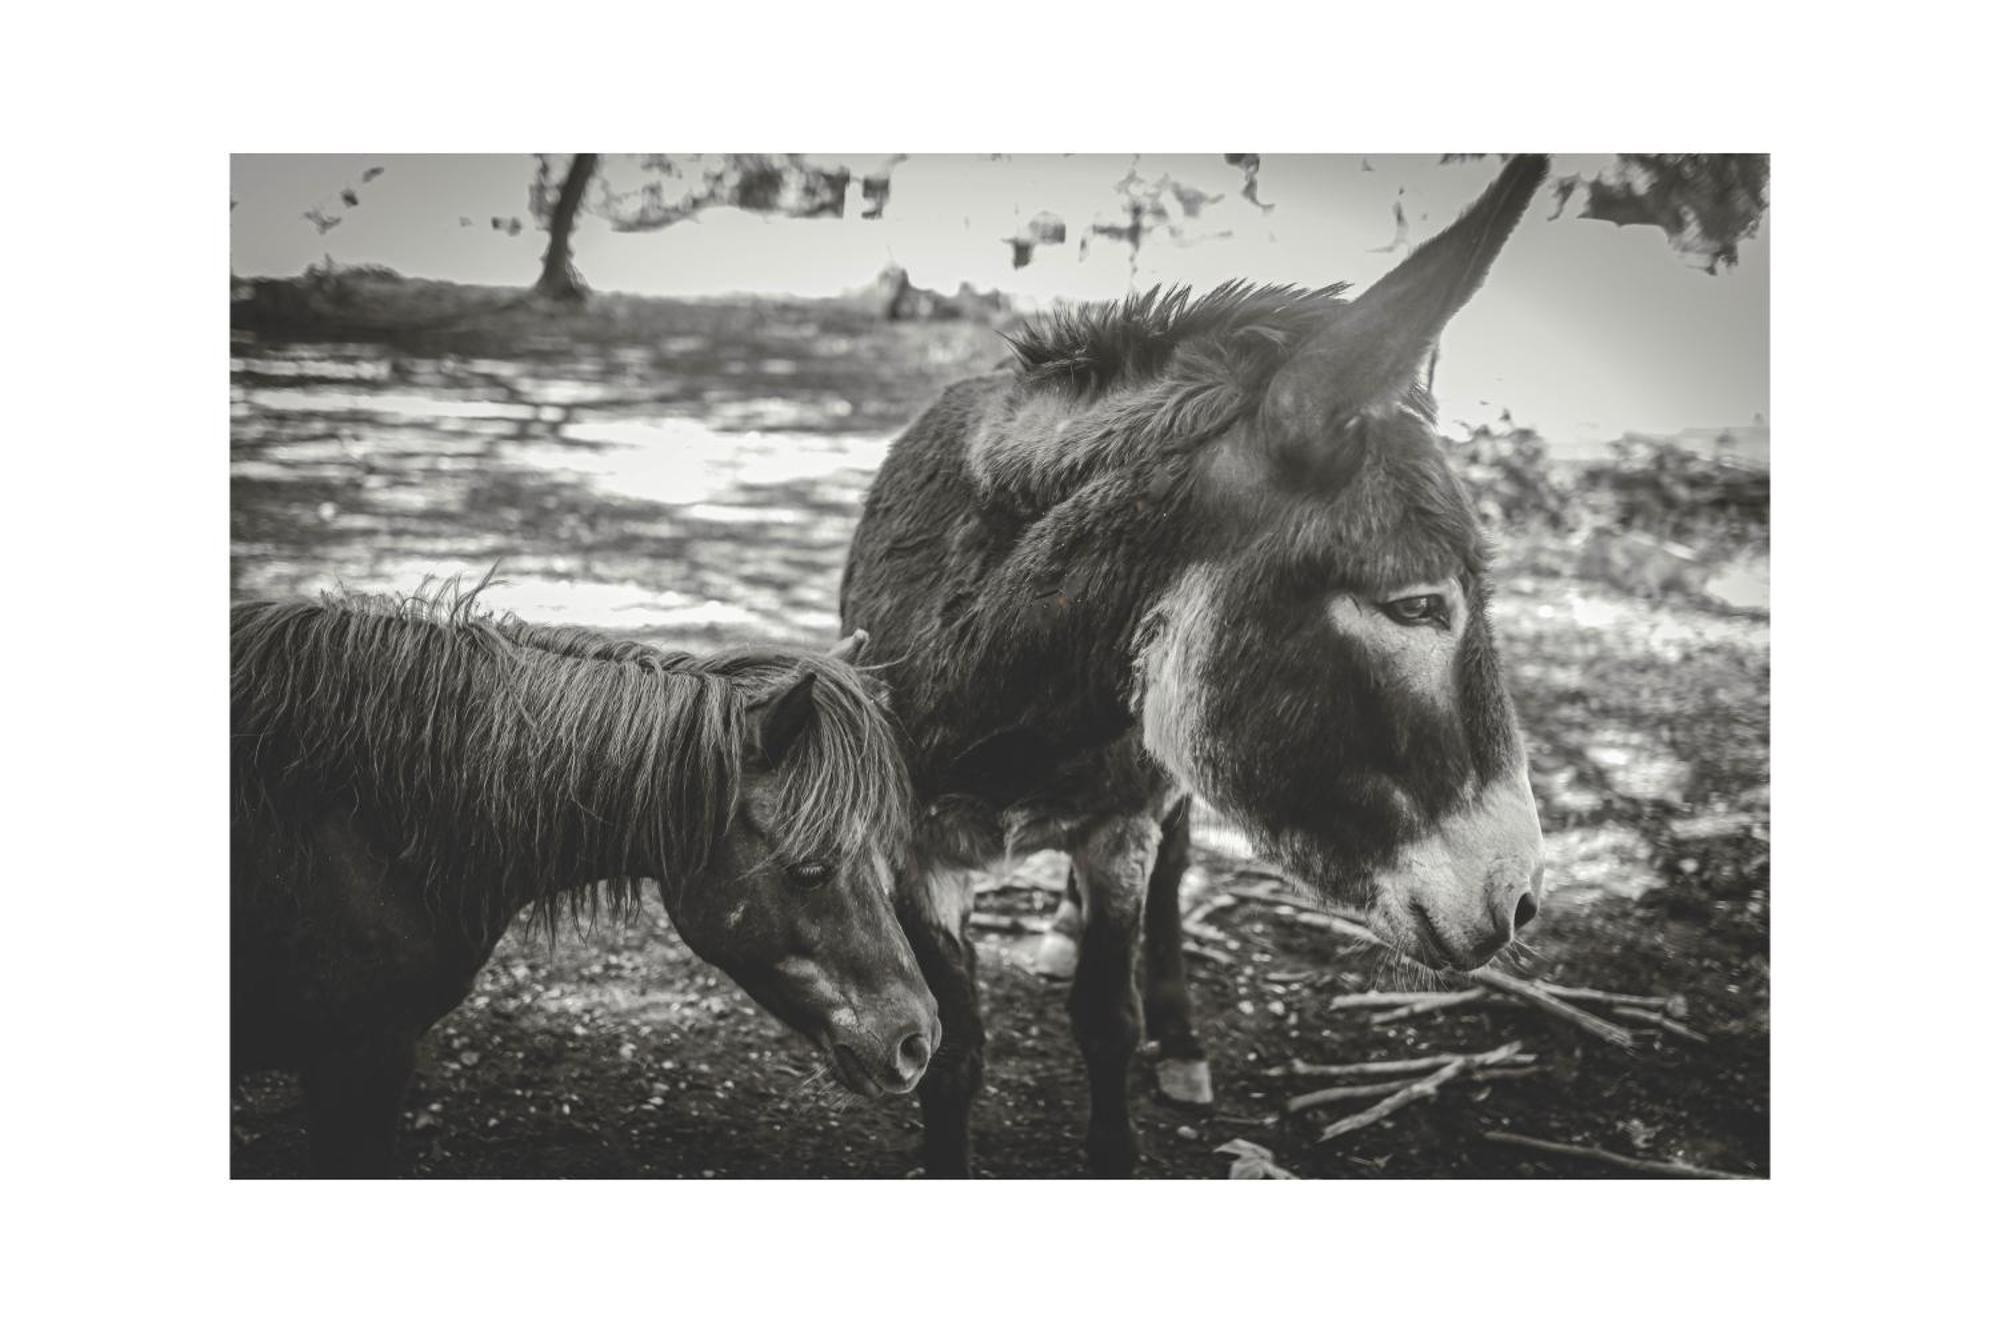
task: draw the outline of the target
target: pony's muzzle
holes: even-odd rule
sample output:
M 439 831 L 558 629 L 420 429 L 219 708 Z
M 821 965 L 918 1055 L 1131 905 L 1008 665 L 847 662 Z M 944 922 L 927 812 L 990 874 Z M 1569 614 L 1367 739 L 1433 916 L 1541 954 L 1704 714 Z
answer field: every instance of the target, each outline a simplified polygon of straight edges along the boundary
M 914 1025 L 881 1043 L 838 1040 L 832 1045 L 835 1062 L 844 1082 L 854 1091 L 876 1096 L 898 1095 L 914 1090 L 927 1069 L 936 1044 L 931 1030 L 925 1026 Z
M 927 1068 L 933 1047 L 929 1035 L 922 1032 L 910 1032 L 898 1043 L 896 1051 L 896 1068 L 904 1085 L 903 1090 L 914 1088 Z

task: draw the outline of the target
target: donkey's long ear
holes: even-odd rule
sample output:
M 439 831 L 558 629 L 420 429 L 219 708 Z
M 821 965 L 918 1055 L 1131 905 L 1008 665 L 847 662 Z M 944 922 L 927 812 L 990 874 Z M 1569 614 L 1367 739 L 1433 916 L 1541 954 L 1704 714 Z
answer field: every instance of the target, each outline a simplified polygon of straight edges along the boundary
M 794 680 L 775 689 L 749 705 L 746 710 L 752 751 L 772 768 L 778 767 L 813 715 L 816 674 L 809 669 Z
M 1321 434 L 1329 423 L 1398 397 L 1410 387 L 1441 330 L 1476 291 L 1549 170 L 1546 155 L 1518 155 L 1508 162 L 1492 185 L 1453 225 L 1415 250 L 1402 263 L 1337 313 L 1273 378 L 1264 403 L 1265 420 L 1282 436 L 1296 439 Z

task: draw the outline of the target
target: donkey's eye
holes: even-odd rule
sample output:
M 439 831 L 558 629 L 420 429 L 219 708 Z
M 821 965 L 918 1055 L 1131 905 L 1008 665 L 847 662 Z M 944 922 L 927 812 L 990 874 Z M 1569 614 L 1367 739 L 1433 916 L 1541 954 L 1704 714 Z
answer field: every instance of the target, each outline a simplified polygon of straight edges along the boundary
M 805 862 L 791 866 L 788 870 L 788 875 L 795 883 L 808 887 L 817 886 L 824 883 L 831 875 L 831 867 L 825 863 L 815 862 Z
M 1430 624 L 1448 629 L 1448 607 L 1445 597 L 1437 594 L 1424 594 L 1379 604 L 1379 609 L 1398 623 L 1409 625 Z

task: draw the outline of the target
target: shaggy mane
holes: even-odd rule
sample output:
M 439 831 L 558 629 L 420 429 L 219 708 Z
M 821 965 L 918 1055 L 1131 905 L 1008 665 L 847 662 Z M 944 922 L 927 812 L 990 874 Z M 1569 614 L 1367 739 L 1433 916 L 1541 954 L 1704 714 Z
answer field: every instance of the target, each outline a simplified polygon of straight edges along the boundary
M 330 806 L 351 808 L 394 846 L 433 899 L 479 915 L 526 887 L 537 915 L 553 925 L 563 907 L 580 916 L 602 903 L 630 906 L 653 876 L 688 887 L 707 869 L 736 812 L 742 788 L 747 705 L 809 666 L 817 675 L 814 718 L 779 770 L 778 817 L 767 832 L 787 859 L 842 861 L 900 847 L 909 827 L 907 780 L 893 723 L 858 671 L 823 654 L 744 649 L 697 657 L 574 628 L 533 625 L 474 605 L 486 581 L 463 593 L 455 580 L 407 596 L 328 594 L 319 599 L 238 604 L 231 613 L 232 817 L 248 835 L 298 855 L 308 822 Z

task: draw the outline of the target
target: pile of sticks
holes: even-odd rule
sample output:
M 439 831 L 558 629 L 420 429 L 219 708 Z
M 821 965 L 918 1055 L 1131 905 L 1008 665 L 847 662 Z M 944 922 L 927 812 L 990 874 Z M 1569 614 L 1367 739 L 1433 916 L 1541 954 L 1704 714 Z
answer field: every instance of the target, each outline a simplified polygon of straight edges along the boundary
M 1681 1021 L 1687 1014 L 1681 997 L 1644 996 L 1529 980 L 1483 967 L 1467 975 L 1471 985 L 1448 991 L 1404 992 L 1372 991 L 1336 996 L 1328 1002 L 1333 1010 L 1372 1011 L 1369 1022 L 1379 1026 L 1478 1002 L 1528 1005 L 1624 1051 L 1634 1049 L 1634 1031 L 1582 1006 L 1594 1006 L 1617 1018 L 1702 1044 L 1708 1038 Z M 1450 1083 L 1479 1084 L 1532 1076 L 1537 1071 L 1536 1058 L 1515 1041 L 1486 1051 L 1338 1065 L 1312 1065 L 1296 1059 L 1266 1071 L 1267 1077 L 1332 1079 L 1337 1082 L 1290 1097 L 1283 1106 L 1287 1116 L 1345 1102 L 1373 1099 L 1370 1105 L 1323 1128 L 1317 1140 L 1323 1144 L 1384 1120 L 1409 1105 L 1433 1098 Z M 1197 938 L 1221 934 L 1205 924 L 1206 915 L 1241 900 L 1277 905 L 1289 918 L 1377 948 L 1387 947 L 1355 915 L 1318 908 L 1249 871 L 1204 897 L 1184 918 L 1184 929 Z M 1589 1146 L 1559 1143 L 1501 1130 L 1484 1131 L 1485 1140 L 1537 1152 L 1590 1160 L 1638 1173 L 1686 1178 L 1733 1179 L 1751 1178 L 1667 1160 L 1633 1158 Z
M 1439 991 L 1367 991 L 1334 996 L 1328 1008 L 1366 1013 L 1371 1025 L 1387 1025 L 1472 1004 L 1525 1005 L 1623 1051 L 1636 1048 L 1635 1026 L 1703 1044 L 1708 1037 L 1684 1023 L 1688 1011 L 1682 997 L 1630 994 L 1526 979 L 1488 967 L 1463 975 L 1459 988 Z M 1539 1072 L 1537 1057 L 1515 1040 L 1489 1050 L 1337 1065 L 1314 1065 L 1296 1059 L 1264 1071 L 1271 1078 L 1328 1080 L 1324 1086 L 1292 1096 L 1282 1106 L 1287 1116 L 1352 1102 L 1369 1103 L 1321 1129 L 1318 1143 L 1338 1139 L 1380 1122 L 1455 1085 L 1479 1085 L 1529 1077 Z M 1188 897 L 1183 914 L 1184 951 L 1189 957 L 1227 967 L 1241 962 L 1228 951 L 1241 945 L 1206 919 L 1221 910 L 1249 901 L 1273 907 L 1287 919 L 1383 950 L 1388 949 L 1357 914 L 1310 903 L 1274 875 L 1247 868 L 1197 887 Z M 1531 1151 L 1590 1160 L 1640 1173 L 1688 1178 L 1751 1179 L 1674 1161 L 1633 1158 L 1594 1147 L 1543 1140 L 1503 1130 L 1484 1131 L 1485 1140 Z M 974 927 L 1007 934 L 1029 934 L 1041 929 L 1041 917 L 1004 908 L 973 913 Z M 1026 884 L 1012 887 L 1059 893 L 1060 885 Z M 1266 1116 L 1254 1123 L 1276 1124 L 1277 1116 Z
M 1372 1024 L 1388 1024 L 1473 1003 L 1520 1003 L 1537 1009 L 1623 1051 L 1635 1048 L 1634 1030 L 1583 1008 L 1587 1004 L 1606 1008 L 1614 1017 L 1703 1044 L 1707 1037 L 1684 1023 L 1685 1004 L 1676 997 L 1634 995 L 1529 980 L 1488 967 L 1465 974 L 1471 985 L 1450 991 L 1369 991 L 1334 997 L 1329 1003 L 1332 1009 L 1370 1009 Z M 1388 947 L 1354 915 L 1311 905 L 1283 888 L 1256 882 L 1263 877 L 1247 871 L 1226 882 L 1194 906 L 1184 918 L 1183 931 L 1197 940 L 1227 939 L 1204 919 L 1215 911 L 1240 901 L 1264 902 L 1287 910 L 1288 919 L 1323 928 L 1349 939 L 1383 949 Z M 1201 957 L 1217 951 L 1204 948 Z

